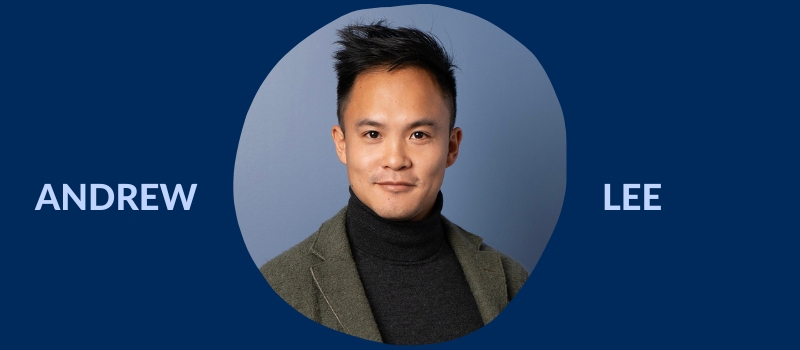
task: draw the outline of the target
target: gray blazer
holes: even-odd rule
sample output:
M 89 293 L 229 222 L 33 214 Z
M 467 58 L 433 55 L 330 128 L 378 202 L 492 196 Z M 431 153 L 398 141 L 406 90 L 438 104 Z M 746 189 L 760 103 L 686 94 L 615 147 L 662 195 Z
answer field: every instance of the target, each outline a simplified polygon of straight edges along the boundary
M 365 339 L 381 342 L 381 336 L 373 316 L 353 259 L 345 229 L 346 207 L 322 225 L 316 232 L 300 243 L 263 265 L 260 270 L 273 289 L 290 305 L 307 317 L 330 328 Z M 511 258 L 482 243 L 482 238 L 466 231 L 444 218 L 444 231 L 461 265 L 482 317 L 484 324 L 488 324 L 502 311 L 526 281 L 528 273 L 523 266 Z

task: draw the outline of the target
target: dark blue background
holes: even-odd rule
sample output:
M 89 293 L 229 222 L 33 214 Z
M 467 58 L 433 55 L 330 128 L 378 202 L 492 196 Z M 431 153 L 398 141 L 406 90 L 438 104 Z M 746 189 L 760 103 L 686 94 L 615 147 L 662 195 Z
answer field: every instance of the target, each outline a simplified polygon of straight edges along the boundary
M 2 153 L 2 232 L 0 240 L 2 342 L 25 347 L 76 345 L 87 347 L 201 347 L 268 348 L 278 344 L 370 348 L 376 345 L 317 326 L 293 310 L 273 293 L 248 255 L 238 229 L 233 202 L 233 170 L 239 135 L 252 98 L 275 63 L 291 48 L 321 26 L 353 10 L 390 4 L 376 2 L 312 6 L 298 1 L 280 5 L 140 4 L 58 4 L 4 5 L 0 6 Z M 493 0 L 490 5 L 448 5 L 486 19 L 509 33 L 535 54 L 551 79 L 565 115 L 568 147 L 567 190 L 561 217 L 545 252 L 522 291 L 502 315 L 479 332 L 436 347 L 459 348 L 498 343 L 548 348 L 713 348 L 796 347 L 798 343 L 798 270 L 797 187 L 798 11 L 775 3 L 551 3 L 522 8 Z M 60 195 L 60 184 L 131 183 L 199 184 L 190 211 L 150 211 L 33 211 L 44 183 L 52 183 Z M 603 211 L 603 183 L 621 192 L 622 183 L 661 183 L 659 211 Z

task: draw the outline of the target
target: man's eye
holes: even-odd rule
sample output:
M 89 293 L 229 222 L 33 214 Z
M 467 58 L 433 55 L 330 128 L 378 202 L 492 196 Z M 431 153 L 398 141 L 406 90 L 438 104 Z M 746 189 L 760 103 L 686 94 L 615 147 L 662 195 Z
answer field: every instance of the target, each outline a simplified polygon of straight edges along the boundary
M 380 135 L 380 133 L 376 131 L 369 131 L 365 134 L 370 138 L 378 138 Z
M 421 139 L 427 137 L 427 135 L 423 132 L 418 132 L 420 131 L 412 133 L 412 138 L 419 139 Z

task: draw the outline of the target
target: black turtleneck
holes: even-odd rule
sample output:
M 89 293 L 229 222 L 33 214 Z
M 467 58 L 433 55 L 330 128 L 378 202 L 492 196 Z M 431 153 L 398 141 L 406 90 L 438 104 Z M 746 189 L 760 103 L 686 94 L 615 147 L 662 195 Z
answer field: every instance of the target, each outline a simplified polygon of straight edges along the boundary
M 374 316 L 384 342 L 392 344 L 422 344 L 446 341 L 465 335 L 484 325 L 476 303 L 457 258 L 444 233 L 441 214 L 443 199 L 441 191 L 429 216 L 420 221 L 393 221 L 382 218 L 358 199 L 351 189 L 346 218 L 347 232 L 356 265 Z

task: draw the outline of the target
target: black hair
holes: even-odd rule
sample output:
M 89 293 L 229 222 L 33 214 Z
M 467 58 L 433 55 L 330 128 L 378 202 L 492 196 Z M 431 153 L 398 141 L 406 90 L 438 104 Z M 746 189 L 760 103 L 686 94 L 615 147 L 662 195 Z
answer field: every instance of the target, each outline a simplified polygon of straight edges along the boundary
M 332 55 L 336 61 L 334 66 L 338 77 L 337 94 L 337 114 L 339 125 L 343 128 L 343 112 L 356 78 L 361 72 L 378 67 L 386 67 L 388 72 L 402 66 L 413 66 L 424 69 L 433 75 L 450 109 L 450 129 L 454 128 L 456 113 L 456 86 L 453 59 L 443 48 L 440 41 L 432 34 L 408 27 L 390 28 L 385 23 L 385 19 L 369 24 L 355 24 L 346 26 L 338 31 L 339 40 L 335 42 L 342 47 Z

